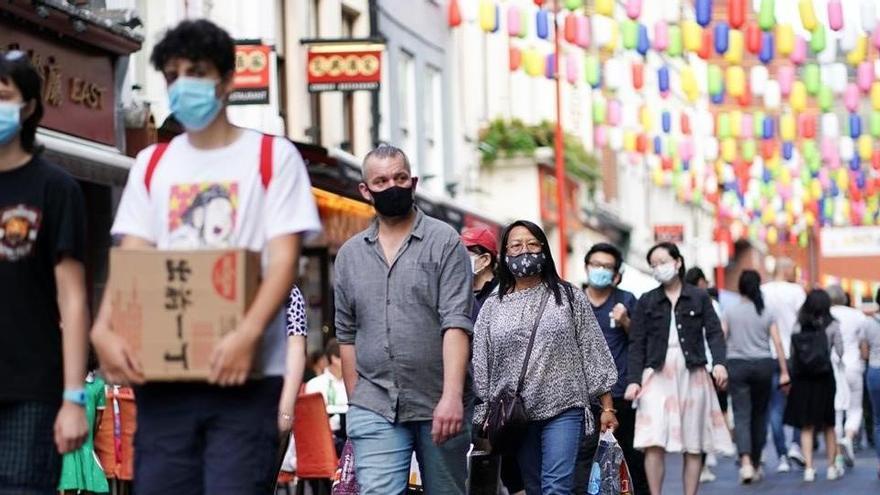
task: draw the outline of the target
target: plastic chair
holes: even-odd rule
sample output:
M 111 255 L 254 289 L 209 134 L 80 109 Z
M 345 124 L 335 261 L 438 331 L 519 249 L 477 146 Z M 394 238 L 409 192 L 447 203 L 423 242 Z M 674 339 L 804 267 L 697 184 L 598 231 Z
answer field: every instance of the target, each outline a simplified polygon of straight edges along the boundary
M 299 395 L 296 402 L 293 429 L 297 459 L 297 466 L 296 475 L 299 480 L 311 482 L 314 494 L 325 490 L 329 493 L 330 482 L 334 478 L 338 464 L 338 460 L 329 423 L 325 402 L 322 395 L 318 393 Z M 297 493 L 304 493 L 304 484 L 298 483 Z M 314 492 L 317 487 L 319 492 Z

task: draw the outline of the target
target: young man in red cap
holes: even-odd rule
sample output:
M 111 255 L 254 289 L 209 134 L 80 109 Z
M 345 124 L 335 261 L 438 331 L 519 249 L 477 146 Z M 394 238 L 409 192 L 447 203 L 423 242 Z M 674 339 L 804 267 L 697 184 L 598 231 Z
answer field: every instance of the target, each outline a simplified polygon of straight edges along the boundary
M 475 310 L 475 314 L 489 296 L 496 290 L 498 283 L 495 274 L 498 258 L 498 244 L 496 235 L 486 227 L 472 227 L 464 230 L 461 235 L 461 241 L 469 252 L 474 276 L 474 293 L 477 304 Z

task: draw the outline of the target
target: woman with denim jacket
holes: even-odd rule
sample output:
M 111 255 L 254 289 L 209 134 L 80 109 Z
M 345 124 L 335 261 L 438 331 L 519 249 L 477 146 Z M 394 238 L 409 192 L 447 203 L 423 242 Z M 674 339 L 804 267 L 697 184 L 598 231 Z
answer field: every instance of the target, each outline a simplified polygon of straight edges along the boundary
M 645 451 L 645 467 L 652 495 L 660 495 L 663 483 L 665 453 L 680 453 L 684 454 L 684 494 L 696 495 L 702 464 L 702 454 L 711 451 L 723 454 L 733 454 L 733 445 L 712 382 L 723 390 L 727 384 L 725 344 L 720 322 L 707 292 L 684 282 L 685 263 L 677 247 L 671 243 L 659 243 L 649 250 L 647 260 L 661 286 L 643 295 L 636 307 L 631 324 L 627 390 L 624 397 L 638 402 L 634 446 Z M 714 365 L 710 376 L 705 367 L 707 360 L 704 344 L 704 335 L 709 347 Z

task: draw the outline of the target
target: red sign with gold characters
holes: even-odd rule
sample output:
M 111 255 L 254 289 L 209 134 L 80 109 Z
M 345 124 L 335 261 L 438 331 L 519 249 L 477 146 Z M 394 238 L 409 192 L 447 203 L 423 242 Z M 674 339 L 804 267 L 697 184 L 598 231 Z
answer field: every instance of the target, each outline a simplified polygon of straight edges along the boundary
M 328 43 L 309 45 L 307 68 L 308 91 L 313 92 L 334 91 L 375 90 L 379 89 L 381 78 L 381 61 L 384 45 L 380 43 Z
M 272 51 L 272 47 L 267 45 L 236 44 L 236 63 L 234 77 L 234 89 L 229 98 L 229 104 L 234 105 L 261 104 L 270 104 L 270 58 Z
M 653 226 L 655 242 L 659 243 L 664 242 L 668 242 L 676 244 L 680 244 L 684 242 L 684 225 L 680 224 L 659 224 Z

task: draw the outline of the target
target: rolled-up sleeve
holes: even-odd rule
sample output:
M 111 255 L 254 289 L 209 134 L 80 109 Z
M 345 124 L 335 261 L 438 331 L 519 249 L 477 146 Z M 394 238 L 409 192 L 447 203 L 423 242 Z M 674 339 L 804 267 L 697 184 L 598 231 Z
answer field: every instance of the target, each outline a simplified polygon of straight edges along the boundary
M 334 298 L 335 300 L 335 328 L 337 341 L 341 344 L 354 344 L 356 332 L 356 311 L 352 299 L 348 293 L 348 281 L 346 271 L 346 258 L 344 252 L 340 252 L 336 259 L 335 268 Z
M 463 330 L 471 336 L 473 332 L 472 309 L 473 299 L 473 276 L 469 258 L 466 249 L 456 238 L 449 246 L 448 253 L 442 263 L 439 284 L 439 296 L 438 305 L 441 327 L 443 332 L 449 329 L 458 328 Z
M 616 366 L 607 344 L 593 312 L 584 294 L 576 290 L 574 301 L 577 326 L 576 331 L 584 368 L 584 373 L 587 380 L 587 390 L 591 399 L 595 398 L 608 392 L 617 383 L 618 377 Z

